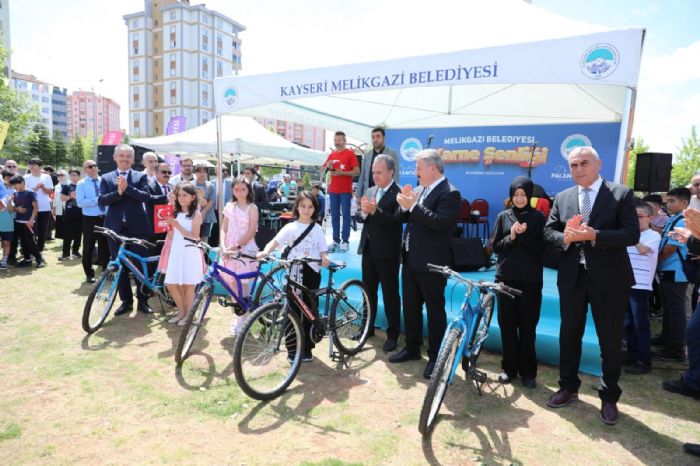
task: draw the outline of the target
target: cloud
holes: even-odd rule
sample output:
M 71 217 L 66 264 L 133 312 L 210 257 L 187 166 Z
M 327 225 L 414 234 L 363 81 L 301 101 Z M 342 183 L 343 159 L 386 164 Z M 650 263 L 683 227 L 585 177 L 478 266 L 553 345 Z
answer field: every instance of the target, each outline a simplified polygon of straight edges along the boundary
M 648 56 L 642 55 L 642 67 L 640 73 L 639 89 L 650 89 L 669 84 L 674 84 L 696 79 L 700 79 L 700 39 L 685 47 L 677 48 L 670 54 L 661 55 L 657 54 Z

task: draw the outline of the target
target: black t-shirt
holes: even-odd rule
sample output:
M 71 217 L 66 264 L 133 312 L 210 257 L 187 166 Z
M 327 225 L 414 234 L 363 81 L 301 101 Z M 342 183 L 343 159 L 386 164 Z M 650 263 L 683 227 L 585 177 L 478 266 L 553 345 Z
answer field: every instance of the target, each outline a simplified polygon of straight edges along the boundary
M 78 207 L 76 199 L 69 199 L 65 202 L 65 206 L 63 211 L 63 215 L 67 217 L 73 217 L 78 216 L 82 214 L 82 208 Z M 77 184 L 71 184 L 62 186 L 61 194 L 67 196 L 71 193 L 76 191 Z

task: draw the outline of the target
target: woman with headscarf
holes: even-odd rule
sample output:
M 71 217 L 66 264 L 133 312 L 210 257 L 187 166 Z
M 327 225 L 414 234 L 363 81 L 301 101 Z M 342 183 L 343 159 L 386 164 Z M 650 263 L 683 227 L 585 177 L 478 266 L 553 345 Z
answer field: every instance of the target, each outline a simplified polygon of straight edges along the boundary
M 519 374 L 525 387 L 532 388 L 536 387 L 537 361 L 535 348 L 536 328 L 539 320 L 542 297 L 543 277 L 543 254 L 545 249 L 544 228 L 546 220 L 543 214 L 531 206 L 531 199 L 533 195 L 533 181 L 527 177 L 519 176 L 514 179 L 510 187 L 510 198 L 512 207 L 499 213 L 495 222 L 494 241 L 494 251 L 498 256 L 498 265 L 496 279 L 511 287 L 522 290 L 522 295 L 512 299 L 506 296 L 498 295 L 498 322 L 501 333 L 503 351 L 502 372 L 497 379 L 502 383 L 511 383 Z

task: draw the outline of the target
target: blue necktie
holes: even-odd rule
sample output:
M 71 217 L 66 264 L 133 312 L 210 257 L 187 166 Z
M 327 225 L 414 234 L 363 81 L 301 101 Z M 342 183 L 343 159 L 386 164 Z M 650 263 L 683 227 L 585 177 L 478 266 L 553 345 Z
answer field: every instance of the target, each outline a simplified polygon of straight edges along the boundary
M 95 197 L 98 198 L 100 193 L 99 187 L 97 183 L 97 179 L 92 179 L 93 187 L 94 187 Z M 98 205 L 99 208 L 101 213 L 103 214 L 104 212 L 105 211 L 103 206 L 100 206 Z

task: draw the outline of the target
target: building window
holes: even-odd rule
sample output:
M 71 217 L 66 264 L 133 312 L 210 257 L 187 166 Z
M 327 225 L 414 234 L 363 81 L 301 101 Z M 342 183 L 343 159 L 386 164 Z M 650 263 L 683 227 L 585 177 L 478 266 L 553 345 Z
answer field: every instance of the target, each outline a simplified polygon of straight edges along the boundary
M 203 57 L 202 60 L 202 76 L 204 79 L 208 79 L 209 78 L 209 74 L 208 61 L 207 57 Z
M 32 100 L 36 102 L 38 102 L 40 99 L 38 95 L 32 95 Z
M 170 76 L 175 76 L 177 67 L 176 60 L 176 54 L 170 54 L 169 67 L 170 72 Z
M 202 34 L 202 50 L 207 51 L 208 51 L 208 31 L 206 30 L 204 30 Z
M 172 109 L 171 111 L 170 109 L 170 119 L 174 118 L 176 115 L 176 110 Z
M 140 25 L 139 19 L 138 18 L 134 18 L 133 20 L 132 18 L 132 27 L 134 28 L 138 28 Z
M 140 108 L 140 96 L 138 92 L 139 91 L 134 91 L 133 100 L 133 108 L 137 109 Z
M 138 55 L 139 53 L 139 36 L 137 33 L 133 33 L 132 36 L 132 47 L 133 55 Z
M 223 20 L 221 18 L 217 18 L 217 27 L 221 29 L 222 27 L 223 29 Z
M 223 55 L 223 40 L 221 35 L 219 34 L 217 34 L 217 55 Z
M 170 20 L 175 20 L 176 18 L 176 13 L 175 11 L 171 11 L 169 15 Z
M 39 87 L 40 86 L 36 83 L 32 83 L 32 90 L 34 91 L 38 91 Z
M 203 110 L 202 115 L 202 124 L 207 123 L 205 122 L 209 121 L 209 116 L 208 112 L 204 112 Z
M 49 113 L 49 109 L 47 108 L 42 108 L 42 113 L 46 113 L 47 114 Z
M 222 77 L 224 73 L 223 72 L 223 62 L 217 60 L 217 71 L 216 73 L 217 77 Z
M 173 80 L 170 84 L 170 103 L 171 105 L 175 105 L 177 101 L 177 87 L 176 89 L 177 83 Z
M 139 81 L 140 79 L 140 70 L 139 65 L 137 61 L 133 61 L 132 67 L 133 81 Z
M 209 17 L 205 14 L 203 14 L 202 17 L 202 22 L 205 24 L 209 24 Z
M 177 47 L 176 34 L 176 28 L 174 25 L 170 27 L 170 47 L 173 48 Z
M 44 103 L 48 103 L 49 101 L 48 97 L 42 96 L 41 98 L 41 102 Z
M 205 106 L 209 106 L 208 99 L 208 85 L 204 84 L 203 84 L 201 88 L 202 96 L 202 105 Z

